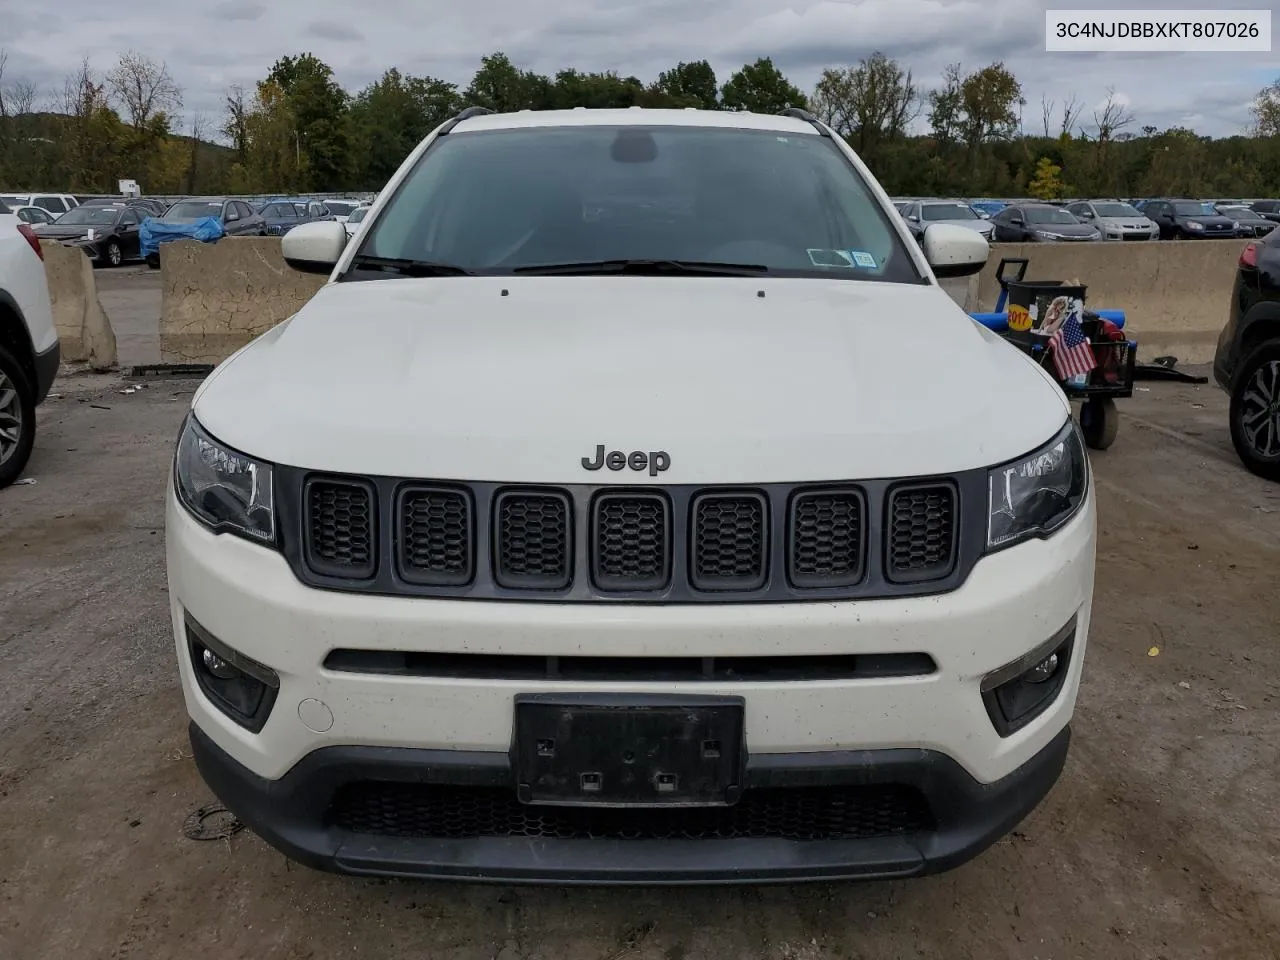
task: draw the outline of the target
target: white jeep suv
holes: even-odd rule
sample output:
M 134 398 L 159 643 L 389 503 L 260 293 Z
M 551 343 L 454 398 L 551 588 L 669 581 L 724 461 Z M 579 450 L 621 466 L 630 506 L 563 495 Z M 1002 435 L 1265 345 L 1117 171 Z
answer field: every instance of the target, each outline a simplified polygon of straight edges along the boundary
M 18 219 L 4 203 L 0 201 L 0 489 L 19 479 L 32 451 L 36 432 L 36 407 L 45 399 L 56 376 L 60 360 L 60 345 L 53 321 L 41 246 L 32 228 Z
M 313 866 L 357 874 L 579 883 L 741 882 L 915 875 L 955 867 L 1012 829 L 1048 792 L 1063 767 L 1088 630 L 1094 577 L 1095 513 L 1089 464 L 1063 393 L 1041 368 L 960 311 L 937 278 L 975 273 L 987 260 L 987 241 L 965 227 L 931 225 L 917 245 L 864 165 L 838 136 L 807 114 L 621 110 L 495 113 L 473 107 L 434 131 L 404 163 L 349 246 L 342 223 L 302 224 L 282 240 L 290 264 L 331 276 L 306 307 L 223 363 L 198 390 L 177 446 L 166 523 L 172 618 L 195 758 L 210 788 L 249 826 L 288 855 Z

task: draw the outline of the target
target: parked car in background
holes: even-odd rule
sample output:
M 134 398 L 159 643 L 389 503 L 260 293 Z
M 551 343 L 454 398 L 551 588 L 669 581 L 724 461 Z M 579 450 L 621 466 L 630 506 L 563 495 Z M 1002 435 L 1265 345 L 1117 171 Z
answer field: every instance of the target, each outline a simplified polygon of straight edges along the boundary
M 36 408 L 46 397 L 58 370 L 60 358 L 60 343 L 54 326 L 45 271 L 42 267 L 43 250 L 32 226 L 19 220 L 4 202 L 0 201 L 0 489 L 16 481 L 28 462 L 36 436 Z
M 1257 200 L 1250 204 L 1250 209 L 1269 220 L 1280 223 L 1280 200 Z
M 11 210 L 22 206 L 38 206 L 48 211 L 56 217 L 79 205 L 77 198 L 68 194 L 36 193 L 0 193 L 0 201 L 6 204 Z
M 141 218 L 136 208 L 123 204 L 103 206 L 85 204 L 65 213 L 54 222 L 36 228 L 36 234 L 43 240 L 56 241 L 65 245 L 79 248 L 98 266 L 118 266 L 127 260 L 140 258 L 139 229 Z
M 122 205 L 131 207 L 138 211 L 139 216 L 144 218 L 148 216 L 159 217 L 163 216 L 167 209 L 167 204 L 160 200 L 149 198 L 92 198 L 84 201 L 81 206 L 111 206 Z
M 351 213 L 361 206 L 360 201 L 350 200 L 326 200 L 322 204 L 334 218 L 336 220 L 340 222 L 346 222 Z
M 1213 365 L 1214 379 L 1230 396 L 1229 424 L 1232 442 L 1242 462 L 1254 474 L 1280 482 L 1280 230 L 1273 230 L 1266 238 L 1248 243 L 1240 255 L 1228 322 L 1220 333 Z
M 1238 224 L 1237 236 L 1243 238 L 1256 238 L 1268 235 L 1280 224 L 1263 216 L 1246 206 L 1228 206 L 1224 205 L 1217 207 L 1217 211 L 1224 216 L 1230 218 Z
M 960 226 L 974 230 L 990 241 L 992 230 L 991 222 L 984 219 L 964 201 L 923 201 L 909 204 L 902 213 L 910 231 L 917 241 L 921 239 L 925 230 L 933 224 L 942 223 Z
M 1093 200 L 1068 204 L 1066 209 L 1080 220 L 1093 226 L 1100 232 L 1104 241 L 1139 241 L 1159 239 L 1159 226 L 1127 202 L 1112 200 Z
M 268 236 L 266 220 L 246 201 L 227 197 L 202 197 L 179 200 L 169 207 L 163 217 L 154 219 L 163 226 L 163 232 L 154 250 L 148 248 L 143 251 L 147 264 L 154 269 L 159 267 L 159 245 L 181 237 L 181 231 L 173 231 L 173 227 L 190 227 L 194 236 L 201 222 L 210 219 L 218 220 L 221 235 L 232 236 Z
M 990 199 L 968 200 L 969 205 L 980 213 L 986 215 L 988 218 L 993 216 L 1009 205 L 1006 201 Z
M 1239 226 L 1236 221 L 1217 212 L 1211 203 L 1194 199 L 1163 198 L 1149 200 L 1143 205 L 1142 212 L 1158 225 L 1161 238 L 1166 240 L 1209 239 L 1229 239 L 1237 237 Z
M 268 235 L 277 236 L 282 236 L 294 227 L 302 223 L 310 222 L 310 217 L 306 215 L 306 206 L 287 201 L 276 201 L 262 205 L 258 212 L 265 222 Z
M 32 206 L 21 206 L 14 208 L 10 208 L 12 213 L 20 221 L 34 226 L 53 222 L 57 218 L 42 207 Z
M 1083 222 L 1067 209 L 1043 203 L 1013 204 L 993 216 L 990 222 L 993 226 L 993 239 L 997 242 L 1066 242 L 1097 241 L 1101 239 L 1101 232 L 1090 224 Z
M 371 209 L 371 205 L 362 205 L 353 210 L 344 222 L 344 226 L 349 240 L 355 237 L 360 232 L 362 223 L 363 224 Z

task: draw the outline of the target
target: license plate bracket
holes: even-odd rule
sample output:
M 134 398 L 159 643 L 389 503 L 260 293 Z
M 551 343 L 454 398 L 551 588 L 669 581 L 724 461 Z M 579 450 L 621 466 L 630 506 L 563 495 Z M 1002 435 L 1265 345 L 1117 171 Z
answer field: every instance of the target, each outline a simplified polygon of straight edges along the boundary
M 745 760 L 744 733 L 744 703 L 742 697 L 610 694 L 528 694 L 515 697 L 515 731 L 511 758 L 520 802 L 535 805 L 630 807 L 727 806 L 738 801 Z

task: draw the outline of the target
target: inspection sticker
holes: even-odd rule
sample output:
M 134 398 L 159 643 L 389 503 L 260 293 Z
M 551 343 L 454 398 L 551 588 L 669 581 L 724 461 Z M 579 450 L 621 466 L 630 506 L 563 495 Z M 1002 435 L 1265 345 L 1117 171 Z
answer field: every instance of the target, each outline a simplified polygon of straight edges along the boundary
M 846 252 L 856 266 L 874 269 L 877 265 L 875 257 L 869 252 L 857 250 L 850 250 Z

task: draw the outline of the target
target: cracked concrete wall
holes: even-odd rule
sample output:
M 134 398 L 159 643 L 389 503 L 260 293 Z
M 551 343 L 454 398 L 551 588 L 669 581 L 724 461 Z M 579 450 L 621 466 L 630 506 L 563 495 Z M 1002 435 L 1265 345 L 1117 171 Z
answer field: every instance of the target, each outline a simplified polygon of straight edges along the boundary
M 1159 355 L 1173 355 L 1183 364 L 1212 362 L 1218 336 L 1228 318 L 1239 256 L 1247 241 L 1239 240 L 1173 242 L 1103 242 L 995 244 L 979 280 L 979 300 L 984 310 L 993 311 L 1000 291 L 995 276 L 1001 257 L 1023 257 L 1029 260 L 1026 280 L 1079 280 L 1087 286 L 1087 307 L 1122 310 L 1126 312 L 1126 330 L 1138 340 L 1140 360 L 1147 361 Z
M 98 298 L 94 266 L 81 250 L 50 241 L 41 244 L 54 323 L 60 342 L 61 360 L 66 363 L 87 363 L 91 369 L 99 372 L 113 369 L 117 363 L 117 346 L 114 332 Z
M 163 363 L 218 363 L 244 345 L 297 312 L 326 281 L 327 277 L 293 270 L 282 259 L 280 238 L 225 238 L 212 245 L 184 240 L 167 243 L 161 248 L 162 302 L 160 329 L 160 350 Z

